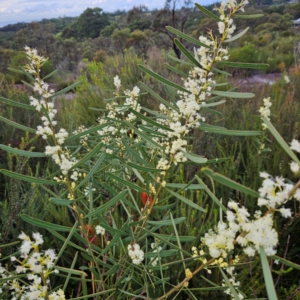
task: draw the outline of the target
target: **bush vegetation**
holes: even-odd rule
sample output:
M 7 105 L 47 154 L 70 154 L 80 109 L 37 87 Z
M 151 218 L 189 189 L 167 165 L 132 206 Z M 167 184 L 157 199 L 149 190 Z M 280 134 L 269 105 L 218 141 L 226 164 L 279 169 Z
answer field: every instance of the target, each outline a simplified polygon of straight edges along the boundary
M 277 254 L 267 247 L 256 247 L 257 256 L 246 255 L 242 247 L 228 250 L 223 256 L 214 256 L 207 240 L 202 239 L 212 229 L 220 228 L 233 211 L 239 216 L 245 206 L 252 215 L 259 208 L 256 203 L 263 180 L 258 173 L 263 171 L 283 177 L 273 191 L 276 195 L 289 184 L 297 186 L 299 171 L 291 173 L 290 160 L 299 165 L 298 158 L 284 141 L 299 140 L 299 108 L 300 67 L 290 49 L 298 36 L 293 36 L 289 11 L 294 5 L 250 7 L 248 14 L 266 13 L 268 17 L 251 19 L 235 19 L 238 28 L 242 30 L 251 22 L 251 26 L 246 34 L 230 43 L 229 62 L 216 64 L 215 83 L 198 87 L 198 91 L 206 90 L 207 104 L 202 105 L 198 124 L 179 134 L 182 144 L 170 157 L 178 162 L 162 167 L 169 153 L 161 150 L 173 144 L 179 136 L 166 140 L 167 133 L 179 129 L 167 121 L 178 109 L 178 90 L 185 92 L 191 68 L 204 68 L 206 79 L 211 76 L 201 63 L 190 56 L 191 45 L 182 34 L 175 41 L 176 31 L 160 29 L 161 24 L 170 25 L 173 7 L 167 5 L 163 11 L 149 12 L 143 7 L 132 9 L 130 18 L 124 13 L 105 15 L 98 32 L 85 36 L 78 19 L 44 21 L 35 26 L 48 26 L 41 53 L 50 57 L 46 61 L 30 48 L 26 48 L 26 59 L 36 59 L 38 68 L 42 64 L 41 73 L 30 67 L 15 71 L 28 63 L 16 40 L 26 40 L 27 25 L 19 24 L 14 35 L 14 47 L 1 49 L 5 59 L 2 63 L 0 81 L 0 192 L 1 261 L 5 262 L 0 269 L 0 292 L 6 300 L 12 298 L 13 282 L 5 276 L 14 275 L 23 286 L 30 286 L 35 277 L 25 277 L 12 269 L 19 264 L 26 268 L 27 254 L 41 262 L 47 260 L 50 267 L 43 265 L 45 272 L 34 270 L 33 275 L 41 274 L 42 286 L 49 288 L 43 299 L 74 299 L 216 299 L 241 299 L 245 297 L 263 299 L 290 299 L 299 297 L 299 201 L 287 201 L 281 214 L 270 206 L 262 207 L 263 216 L 272 216 L 278 236 Z M 193 37 L 204 33 L 210 24 L 215 36 L 227 37 L 211 14 L 212 8 L 198 10 L 187 7 L 178 10 L 177 29 L 187 32 Z M 240 77 L 253 74 L 263 67 L 264 72 L 281 72 L 281 79 L 272 85 L 239 84 Z M 271 115 L 264 115 L 262 125 L 262 99 L 272 97 Z M 59 135 L 37 133 L 35 129 L 43 123 Z M 44 101 L 48 92 L 50 96 L 38 113 L 32 105 L 39 106 L 32 97 Z M 253 63 L 250 69 L 239 69 L 229 64 L 238 61 L 241 68 L 246 63 Z M 45 155 L 45 150 L 60 146 L 59 150 L 50 154 L 54 160 Z M 29 46 L 39 47 L 38 39 L 32 34 Z M 285 209 L 292 209 L 292 218 L 284 218 Z M 20 229 L 27 234 L 35 233 L 30 242 L 25 234 L 20 234 Z M 52 85 L 46 88 L 41 80 L 45 77 Z M 11 33 L 15 26 L 9 26 L 1 32 Z M 20 251 L 19 236 L 22 240 L 21 259 L 16 261 Z M 41 249 L 55 249 L 56 254 L 46 253 Z M 191 121 L 183 116 L 180 127 Z M 72 164 L 67 171 L 61 161 Z M 83 34 L 76 39 L 75 30 Z M 44 279 L 51 279 L 51 287 Z M 5 71 L 8 66 L 14 73 Z M 54 268 L 59 274 L 50 273 Z M 52 43 L 47 46 L 48 36 Z M 226 49 L 220 56 L 226 56 Z

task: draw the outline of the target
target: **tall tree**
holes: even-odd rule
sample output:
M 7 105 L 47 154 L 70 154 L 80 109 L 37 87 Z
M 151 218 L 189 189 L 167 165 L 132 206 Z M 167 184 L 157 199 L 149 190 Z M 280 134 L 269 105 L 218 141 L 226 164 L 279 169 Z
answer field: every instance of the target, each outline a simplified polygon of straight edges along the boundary
M 135 30 L 135 31 L 131 33 L 126 43 L 127 46 L 129 47 L 133 47 L 138 55 L 139 56 L 145 58 L 147 57 L 147 51 L 149 48 L 151 44 L 150 45 L 150 41 L 146 33 L 142 31 L 138 30 Z
M 110 24 L 108 16 L 101 8 L 87 8 L 78 18 L 77 20 L 68 27 L 65 28 L 62 32 L 62 38 L 68 38 L 73 37 L 77 39 L 91 38 L 94 39 L 100 35 L 100 31 Z
M 53 51 L 55 27 L 53 23 L 49 23 L 31 22 L 24 28 L 18 31 L 15 38 L 15 42 L 18 50 L 23 50 L 25 45 L 30 46 L 28 47 L 38 48 L 40 53 L 48 57 Z
M 115 29 L 112 35 L 113 42 L 115 47 L 117 51 L 122 53 L 124 55 L 125 52 L 124 52 L 126 45 L 128 39 L 130 35 L 130 29 L 128 28 L 124 28 L 126 29 L 118 30 L 120 29 Z
M 139 5 L 141 6 L 135 6 L 130 10 L 128 11 L 126 19 L 127 23 L 128 24 L 131 31 L 138 30 L 142 30 L 150 28 L 151 22 L 148 16 L 147 17 L 148 10 L 147 6 L 143 5 Z

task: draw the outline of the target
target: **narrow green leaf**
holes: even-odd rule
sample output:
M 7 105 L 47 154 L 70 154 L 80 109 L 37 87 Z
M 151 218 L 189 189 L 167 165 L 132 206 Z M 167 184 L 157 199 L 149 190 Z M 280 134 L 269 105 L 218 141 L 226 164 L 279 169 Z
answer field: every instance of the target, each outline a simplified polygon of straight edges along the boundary
M 135 169 L 147 172 L 159 172 L 163 171 L 161 169 L 157 169 L 143 166 L 130 162 L 128 162 L 127 165 Z
M 204 106 L 203 109 L 203 110 L 207 111 L 207 112 L 212 114 L 224 116 L 223 115 L 221 112 L 208 108 Z
M 164 85 L 165 89 L 170 100 L 175 107 L 178 107 L 177 104 L 178 91 L 174 88 L 166 85 Z
M 163 133 L 156 131 L 158 130 L 154 130 L 152 129 L 156 129 L 151 126 L 149 126 L 139 125 L 139 129 L 143 132 L 147 134 L 153 138 L 157 137 L 158 138 L 163 138 L 167 137 L 167 134 L 163 134 Z M 134 147 L 136 148 L 137 143 L 136 145 L 135 143 Z M 144 141 L 143 142 L 144 144 Z
M 73 84 L 59 91 L 51 96 L 50 98 L 56 97 L 69 91 L 73 89 L 80 84 L 82 83 L 79 81 L 77 82 L 76 82 Z
M 5 103 L 13 106 L 22 108 L 31 110 L 35 110 L 35 107 L 30 105 L 25 104 L 18 102 L 8 99 L 1 97 L 0 96 L 0 101 L 4 102 Z
M 188 77 L 187 76 L 187 74 L 180 70 L 166 63 L 167 64 L 163 64 L 167 67 L 166 68 L 175 73 L 183 77 L 184 78 Z
M 222 65 L 230 67 L 242 68 L 253 69 L 265 69 L 270 66 L 268 65 L 270 64 L 254 63 L 249 63 L 235 62 L 221 61 L 223 62 L 219 62 L 218 65 Z
M 183 190 L 197 190 L 202 189 L 205 187 L 201 184 L 189 184 L 173 183 L 168 183 L 167 182 L 166 187 L 173 188 L 177 188 Z
M 212 67 L 212 71 L 218 73 L 219 73 L 226 76 L 231 76 L 233 75 L 229 73 L 222 70 L 220 70 L 214 67 Z
M 250 195 L 256 198 L 259 198 L 259 194 L 258 192 L 247 187 L 228 178 L 223 175 L 220 174 L 206 167 L 205 167 L 201 169 L 201 172 L 210 177 L 214 180 L 226 186 L 239 191 L 246 194 Z
M 154 121 L 140 113 L 132 109 L 129 109 L 129 111 L 138 117 L 138 118 L 143 120 L 149 124 L 167 131 L 173 132 L 173 130 L 166 126 L 164 126 Z
M 166 119 L 170 119 L 170 117 L 165 115 L 163 115 L 155 111 L 149 109 L 145 107 L 142 107 L 142 111 L 143 110 L 157 117 L 157 118 Z M 171 108 L 177 110 L 178 112 L 177 108 Z
M 300 270 L 300 265 L 298 264 L 296 264 L 292 262 L 277 256 L 272 256 L 272 259 L 277 260 L 281 263 L 285 265 L 294 268 L 292 269 Z
M 225 44 L 227 42 L 231 42 L 236 40 L 243 36 L 249 29 L 249 27 L 248 27 L 242 31 L 234 36 L 226 40 L 224 40 Z
M 238 14 L 234 15 L 234 18 L 249 19 L 259 18 L 264 16 L 263 14 L 247 15 Z
M 116 274 L 119 269 L 120 269 L 120 265 L 116 263 L 116 264 L 111 267 L 108 271 L 103 274 L 105 276 L 110 276 Z
M 54 263 L 56 266 L 56 264 L 61 256 L 64 252 L 70 241 L 73 235 L 77 229 L 78 221 L 76 221 L 73 226 L 70 232 L 69 232 L 68 236 L 61 247 L 59 253 L 58 253 Z
M 207 162 L 207 158 L 197 155 L 198 154 L 184 152 L 183 154 L 190 160 L 198 164 L 206 163 Z
M 78 251 L 76 252 L 74 257 L 70 268 L 73 269 L 74 269 L 78 256 Z M 67 276 L 67 277 L 64 284 L 63 289 L 65 291 L 68 285 L 69 281 L 71 277 L 71 276 L 70 272 Z
M 15 279 L 19 280 L 18 281 L 23 278 L 29 276 L 26 274 L 17 274 L 16 276 L 12 276 L 11 273 L 9 276 L 5 277 L 1 277 L 0 280 L 1 285 L 0 286 L 4 286 L 3 285 L 2 283 L 7 281 L 11 281 Z
M 94 132 L 102 129 L 106 127 L 111 125 L 112 124 L 111 122 L 107 122 L 107 123 L 93 127 L 92 127 L 85 131 L 79 133 L 75 135 L 69 137 L 65 139 L 65 142 L 75 139 L 79 138 L 88 134 L 94 133 Z
M 212 125 L 207 123 L 200 122 L 200 127 L 197 128 L 201 130 L 202 126 L 204 128 L 209 128 L 219 130 L 227 130 L 225 127 Z
M 234 136 L 256 136 L 261 135 L 262 132 L 260 131 L 249 131 L 231 130 L 214 128 L 210 126 L 206 126 L 204 125 L 197 128 L 206 132 L 214 133 L 218 134 Z
M 20 70 L 12 68 L 8 67 L 10 68 L 7 68 L 8 70 L 13 72 L 16 73 L 24 75 L 24 72 Z
M 229 82 L 225 82 L 221 83 L 213 83 L 209 85 L 213 87 L 225 86 L 229 84 Z
M 162 83 L 175 88 L 181 91 L 189 93 L 189 91 L 182 87 L 168 80 L 154 72 L 150 70 L 142 65 L 138 65 L 139 68 L 143 71 L 148 74 Z
M 208 103 L 210 103 L 218 101 L 224 97 L 220 96 L 217 96 L 212 98 L 211 98 L 206 101 L 206 105 Z M 231 92 L 237 91 L 238 89 L 236 86 L 235 88 L 228 90 Z M 205 108 L 204 106 L 203 108 Z
M 275 138 L 277 141 L 281 146 L 294 162 L 300 164 L 300 162 L 296 155 L 290 148 L 276 129 L 272 124 L 266 117 L 262 117 L 262 119 L 264 123 Z
M 208 212 L 205 209 L 196 204 L 192 201 L 184 197 L 177 193 L 172 191 L 173 190 L 166 189 L 167 191 L 181 201 L 190 206 L 193 208 L 205 213 Z
M 224 272 L 221 267 L 219 267 L 219 271 L 220 271 L 223 277 L 226 284 L 230 290 L 235 300 L 240 300 L 240 298 L 235 289 L 232 285 L 230 281 Z
M 129 146 L 125 139 L 122 139 L 122 144 L 126 147 L 126 151 L 130 153 L 135 159 L 143 165 L 145 165 L 150 168 L 152 168 L 151 164 L 149 164 L 149 162 L 143 159 L 142 155 L 141 154 L 137 152 Z
M 60 184 L 59 182 L 42 179 L 37 178 L 20 174 L 6 170 L 2 169 L 1 171 L 0 169 L 0 173 L 4 173 L 3 174 L 12 178 L 28 182 L 32 183 L 50 185 L 56 185 Z
M 53 76 L 59 71 L 55 70 L 54 71 L 45 76 L 42 80 L 44 81 L 45 80 L 52 77 Z
M 212 13 L 210 11 L 199 4 L 197 3 L 195 3 L 195 5 L 198 9 L 211 18 L 212 18 L 219 22 L 224 22 L 221 19 Z
M 255 95 L 252 93 L 244 93 L 236 92 L 222 91 L 218 91 L 214 90 L 210 92 L 212 93 L 211 94 L 217 95 L 225 97 L 236 98 L 253 98 Z
M 74 190 L 75 191 L 80 187 L 89 181 L 92 176 L 98 171 L 100 166 L 103 162 L 105 160 L 106 154 L 107 153 L 103 153 L 97 161 L 91 170 L 83 180 L 77 185 L 76 186 Z
M 84 216 L 84 219 L 88 218 L 97 214 L 100 214 L 108 210 L 108 208 L 109 208 L 114 205 L 119 201 L 127 194 L 127 190 L 125 190 L 121 192 L 116 196 L 112 199 L 107 202 L 106 204 L 102 205 L 95 210 Z
M 30 84 L 25 81 L 21 80 L 22 83 L 33 90 L 34 88 L 34 86 Z
M 187 219 L 184 217 L 179 217 L 181 218 L 177 218 L 173 220 L 173 221 L 171 220 L 167 220 L 155 221 L 147 220 L 147 223 L 152 225 L 167 226 L 173 225 L 173 222 L 174 220 L 174 224 L 179 224 L 185 221 Z
M 22 130 L 36 134 L 36 130 L 22 125 L 15 122 L 9 120 L 1 116 L 0 117 L 0 121 L 2 121 L 9 125 Z
M 55 269 L 59 269 L 57 270 L 67 273 L 76 275 L 81 276 L 89 276 L 84 272 L 79 270 L 66 268 L 58 266 L 55 266 Z
M 275 289 L 271 272 L 266 254 L 264 249 L 261 245 L 260 247 L 260 257 L 263 271 L 264 279 L 268 296 L 269 299 L 276 300 L 278 299 L 276 293 Z
M 11 247 L 16 245 L 20 243 L 20 241 L 16 241 L 6 244 L 4 244 L 0 245 L 0 249 L 8 247 Z
M 175 37 L 174 42 L 176 45 L 180 50 L 193 64 L 202 69 L 204 69 L 203 67 L 194 57 L 181 43 L 178 39 L 177 40 Z
M 35 82 L 35 78 L 28 72 L 22 67 L 19 68 L 23 71 L 23 75 L 24 73 L 28 79 L 32 82 Z
M 227 211 L 225 207 L 219 200 L 210 190 L 198 176 L 196 175 L 195 177 L 200 184 L 203 185 L 203 188 L 208 194 L 217 205 L 226 213 L 226 211 Z
M 179 251 L 175 249 L 171 249 L 169 250 L 165 250 L 159 251 L 159 256 L 164 257 L 173 256 L 171 255 L 176 255 L 178 252 Z M 145 254 L 145 257 L 148 258 L 153 258 L 158 256 L 158 252 L 149 252 Z
M 179 238 L 181 242 L 191 242 L 197 239 L 195 238 L 197 237 L 189 236 L 181 236 L 177 237 Z M 167 240 L 172 241 L 176 241 L 177 239 L 177 238 L 173 236 L 163 235 L 165 234 L 160 234 L 159 236 Z
M 172 55 L 167 55 L 167 57 L 174 61 L 187 66 L 192 67 L 193 67 L 193 64 L 184 60 L 180 59 L 179 59 L 176 57 Z
M 166 29 L 171 32 L 184 39 L 190 42 L 199 46 L 200 47 L 204 47 L 209 48 L 211 47 L 207 45 L 194 38 L 189 36 L 174 28 L 170 26 L 166 26 Z
M 75 200 L 69 200 L 65 199 L 55 198 L 52 197 L 48 200 L 52 203 L 58 205 L 65 206 L 70 205 L 75 202 L 73 201 Z
M 127 186 L 137 191 L 144 192 L 148 192 L 145 189 L 129 181 L 123 179 L 111 173 L 106 173 L 107 175 L 116 181 L 124 185 L 125 186 Z
M 47 229 L 48 230 L 53 230 L 57 231 L 70 232 L 72 228 L 48 222 L 31 217 L 25 214 L 21 214 L 20 217 L 26 222 L 38 227 Z
M 48 230 L 52 235 L 56 237 L 63 242 L 65 242 L 66 238 L 54 230 L 48 229 Z M 74 248 L 82 252 L 86 252 L 86 249 L 70 241 L 69 240 L 69 245 Z
M 223 100 L 215 102 L 204 104 L 202 104 L 203 109 L 204 108 L 217 106 L 222 104 L 226 103 L 226 100 Z
M 93 149 L 94 150 L 89 151 L 84 157 L 75 164 L 74 164 L 70 170 L 74 169 L 82 165 L 83 164 L 98 153 L 99 153 L 99 151 L 103 145 L 103 144 L 101 141 L 100 143 L 96 145 Z
M 136 134 L 138 135 L 144 140 L 155 148 L 159 148 L 162 149 L 163 147 L 159 144 L 154 141 L 146 134 L 139 130 L 134 126 L 131 123 L 127 122 L 126 121 L 126 125 L 132 129 L 133 129 Z
M 112 247 L 119 246 L 122 241 L 120 237 L 121 237 L 121 233 L 117 233 L 110 242 L 110 244 L 105 247 L 100 254 L 100 256 L 101 256 L 108 252 Z M 130 237 L 129 237 L 130 239 L 132 238 Z
M 34 152 L 28 151 L 17 149 L 4 145 L 0 144 L 0 149 L 1 149 L 10 153 L 11 153 L 22 156 L 31 157 L 46 157 L 46 154 L 41 152 Z

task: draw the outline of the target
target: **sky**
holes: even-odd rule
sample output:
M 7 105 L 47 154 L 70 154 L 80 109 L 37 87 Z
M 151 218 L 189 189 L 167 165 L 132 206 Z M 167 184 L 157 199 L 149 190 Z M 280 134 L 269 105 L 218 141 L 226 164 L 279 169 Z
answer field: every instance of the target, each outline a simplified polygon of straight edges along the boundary
M 0 27 L 10 24 L 21 22 L 27 22 L 38 21 L 44 18 L 56 18 L 66 16 L 78 16 L 87 8 L 101 7 L 106 12 L 113 12 L 119 9 L 122 10 L 130 10 L 133 6 L 146 5 L 151 10 L 155 8 L 161 9 L 164 6 L 165 0 L 91 0 L 0 0 Z M 216 2 L 216 0 L 200 0 L 196 2 L 202 5 L 207 5 Z

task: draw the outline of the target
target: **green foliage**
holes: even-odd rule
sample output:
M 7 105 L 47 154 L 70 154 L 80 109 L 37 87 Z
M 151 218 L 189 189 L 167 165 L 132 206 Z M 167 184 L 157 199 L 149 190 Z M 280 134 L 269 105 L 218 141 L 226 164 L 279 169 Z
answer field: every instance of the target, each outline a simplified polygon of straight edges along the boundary
M 126 29 L 118 30 L 120 29 L 115 29 L 113 32 L 112 37 L 115 48 L 118 52 L 120 52 L 124 54 L 125 47 L 128 39 L 130 35 L 130 29 L 128 28 L 124 28 Z
M 148 34 L 139 30 L 136 30 L 132 32 L 126 42 L 127 47 L 133 47 L 136 51 L 139 57 L 143 57 L 143 58 L 147 57 L 147 53 L 150 46 L 151 45 L 148 36 Z
M 151 25 L 151 21 L 149 17 L 150 15 L 146 6 L 142 5 L 138 7 L 134 6 L 131 10 L 128 11 L 127 16 L 127 23 L 131 31 L 140 30 L 142 31 L 149 28 Z
M 105 26 L 105 27 L 106 28 L 102 29 L 100 34 L 105 37 L 111 37 L 113 33 L 114 30 L 116 29 L 120 29 L 118 25 L 116 24 L 118 23 L 113 22 L 109 25 Z
M 68 38 L 73 37 L 77 39 L 90 38 L 95 38 L 99 36 L 102 29 L 109 25 L 108 15 L 101 10 L 103 9 L 97 7 L 92 9 L 88 8 L 79 16 L 77 20 L 68 27 L 65 28 L 62 32 L 62 38 Z
M 124 299 L 140 298 L 161 299 L 171 295 L 179 299 L 189 297 L 193 299 L 224 299 L 224 288 L 229 287 L 234 298 L 238 299 L 236 288 L 224 270 L 210 266 L 215 259 L 204 262 L 192 256 L 191 248 L 198 245 L 210 228 L 215 228 L 230 198 L 254 212 L 257 208 L 255 202 L 261 182 L 258 173 L 263 170 L 286 177 L 298 180 L 290 176 L 289 157 L 298 162 L 284 140 L 290 141 L 299 130 L 298 109 L 299 70 L 295 68 L 291 74 L 292 83 L 287 84 L 282 80 L 271 86 L 246 86 L 238 93 L 224 72 L 212 86 L 200 114 L 207 119 L 183 137 L 188 147 L 182 154 L 189 160 L 172 165 L 162 175 L 157 165 L 169 144 L 159 144 L 172 129 L 164 123 L 170 116 L 162 114 L 160 103 L 171 109 L 174 115 L 179 111 L 179 100 L 187 96 L 177 91 L 189 92 L 188 85 L 182 86 L 182 78 L 186 78 L 191 66 L 203 67 L 197 59 L 179 39 L 186 37 L 177 30 L 169 30 L 179 38 L 173 42 L 189 60 L 179 59 L 169 54 L 168 68 L 163 68 L 165 61 L 161 51 L 154 47 L 150 51 L 146 66 L 137 66 L 142 64 L 141 56 L 145 55 L 147 47 L 140 44 L 149 42 L 147 33 L 142 31 L 132 32 L 128 29 L 114 29 L 112 36 L 115 46 L 122 55 L 108 55 L 102 50 L 95 51 L 93 39 L 85 40 L 81 45 L 73 38 L 68 39 L 56 38 L 57 50 L 65 53 L 71 71 L 83 57 L 79 66 L 81 85 L 77 86 L 70 101 L 58 92 L 52 96 L 59 111 L 58 124 L 70 133 L 60 156 L 70 153 L 77 159 L 68 173 L 61 175 L 59 167 L 51 159 L 35 160 L 46 145 L 32 133 L 22 133 L 21 125 L 30 126 L 35 133 L 39 114 L 24 113 L 29 96 L 10 89 L 1 90 L 1 120 L 5 118 L 15 121 L 10 128 L 6 123 L 1 128 L 1 143 L 7 144 L 13 139 L 11 147 L 1 146 L 1 165 L 0 180 L 3 192 L 0 212 L 2 243 L 14 241 L 20 227 L 30 231 L 36 226 L 43 228 L 47 246 L 60 250 L 57 259 L 61 278 L 51 286 L 56 289 L 62 286 L 68 296 L 83 299 L 94 297 Z M 297 277 L 279 283 L 279 279 L 294 271 L 273 266 L 273 273 L 263 250 L 259 251 L 262 258 L 246 259 L 243 253 L 237 250 L 223 259 L 229 263 L 240 253 L 251 272 L 243 265 L 237 268 L 241 289 L 251 297 L 267 297 L 285 299 L 297 291 Z M 268 33 L 261 24 L 257 36 L 251 35 L 252 42 L 230 51 L 230 60 L 239 62 L 234 64 L 216 64 L 216 68 L 225 66 L 227 71 L 239 66 L 245 68 L 266 58 L 267 48 L 277 54 L 269 58 L 270 70 L 274 70 L 281 62 L 291 65 L 289 49 L 293 40 Z M 274 220 L 276 228 L 283 228 L 280 234 L 279 255 L 284 256 L 281 263 L 297 270 L 299 262 L 293 258 L 300 246 L 297 240 L 293 240 L 293 249 L 288 248 L 287 236 L 297 239 L 298 218 L 294 217 L 292 226 L 278 217 Z M 261 135 L 261 121 L 258 113 L 261 99 L 266 95 L 271 95 L 275 114 L 271 117 L 274 127 L 268 120 L 264 119 L 272 135 Z M 132 86 L 139 81 L 142 91 L 139 102 L 142 110 L 124 104 L 124 98 L 133 96 Z M 145 253 L 143 264 L 133 264 L 128 254 L 128 245 L 134 247 L 137 242 Z M 118 73 L 126 96 L 113 84 L 113 78 Z M 55 135 L 47 136 L 48 146 L 60 144 Z M 95 235 L 95 226 L 100 224 L 106 231 L 105 236 Z M 118 119 L 106 114 L 115 110 L 121 113 Z M 22 60 L 21 55 L 14 60 L 15 69 Z M 118 136 L 107 128 L 120 128 Z M 266 45 L 260 52 L 256 47 L 259 42 Z M 78 172 L 78 180 L 72 180 L 73 171 Z M 130 114 L 136 116 L 130 121 L 124 118 Z M 7 254 L 12 254 L 17 248 L 8 248 Z M 254 92 L 260 96 L 249 100 Z M 259 148 L 264 141 L 268 148 Z M 22 212 L 22 218 L 16 217 L 17 212 Z M 64 91 L 72 90 L 76 84 L 72 85 Z M 264 287 L 263 271 L 268 292 Z M 211 15 L 209 11 L 200 7 L 206 14 Z M 283 139 L 274 128 L 283 133 Z M 47 71 L 52 72 L 51 62 Z M 131 46 L 135 51 L 124 49 Z M 88 127 L 79 130 L 82 124 Z M 152 266 L 155 258 L 158 265 Z M 218 51 L 212 47 L 210 51 Z M 99 124 L 99 116 L 103 122 Z

